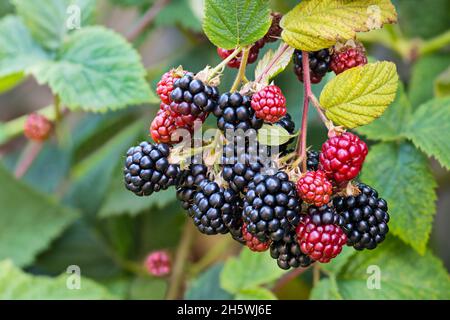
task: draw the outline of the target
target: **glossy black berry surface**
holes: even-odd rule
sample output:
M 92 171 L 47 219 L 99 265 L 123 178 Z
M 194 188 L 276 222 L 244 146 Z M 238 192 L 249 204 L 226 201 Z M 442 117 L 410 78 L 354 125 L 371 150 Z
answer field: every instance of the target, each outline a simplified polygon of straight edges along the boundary
M 310 265 L 314 262 L 310 257 L 306 255 L 301 252 L 300 247 L 297 241 L 297 237 L 295 231 L 291 230 L 291 231 L 286 233 L 283 238 L 278 241 L 273 242 L 270 247 L 270 254 L 272 258 L 277 260 L 278 266 L 282 269 L 287 270 L 291 268 L 306 267 Z
M 378 196 L 378 192 L 374 189 L 361 183 L 357 185 L 361 193 L 357 196 L 343 197 L 337 197 L 332 201 L 337 212 L 343 219 L 341 226 L 348 239 L 346 243 L 358 250 L 367 249 L 375 249 L 379 243 L 383 242 L 389 230 L 388 223 L 390 218 L 388 212 L 388 207 L 386 201 Z

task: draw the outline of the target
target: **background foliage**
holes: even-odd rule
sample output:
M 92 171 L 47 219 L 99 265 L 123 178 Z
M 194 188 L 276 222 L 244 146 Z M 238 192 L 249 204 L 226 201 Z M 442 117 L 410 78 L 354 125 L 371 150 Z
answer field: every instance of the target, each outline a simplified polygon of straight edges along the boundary
M 62 299 L 79 298 L 162 299 L 166 294 L 171 281 L 153 278 L 146 274 L 141 263 L 150 250 L 167 248 L 175 256 L 186 217 L 171 191 L 161 193 L 156 197 L 138 199 L 123 188 L 121 166 L 126 148 L 147 136 L 147 127 L 159 106 L 153 92 L 156 82 L 168 68 L 182 64 L 188 70 L 196 71 L 220 61 L 214 47 L 203 34 L 201 0 L 173 0 L 164 6 L 148 29 L 131 44 L 124 37 L 156 0 L 47 0 L 39 1 L 5 0 L 0 3 L 0 154 L 0 297 L 8 299 Z M 187 299 L 306 299 L 449 299 L 450 238 L 448 234 L 450 199 L 450 97 L 450 56 L 448 46 L 441 45 L 450 34 L 450 2 L 446 0 L 393 0 L 399 15 L 399 25 L 361 35 L 374 60 L 381 59 L 395 62 L 401 77 L 396 99 L 381 118 L 356 131 L 370 140 L 371 148 L 361 179 L 377 188 L 390 205 L 392 233 L 378 251 L 355 254 L 349 249 L 332 263 L 323 267 L 321 279 L 314 287 L 310 270 L 281 286 L 275 285 L 285 274 L 268 255 L 253 254 L 221 236 L 206 239 L 197 232 L 185 266 L 187 276 L 183 292 L 178 295 Z M 60 121 L 55 138 L 47 142 L 27 173 L 20 182 L 12 174 L 26 143 L 21 134 L 25 114 L 38 108 L 52 119 L 55 102 L 72 111 Z M 248 44 L 261 37 L 267 26 L 251 12 L 263 12 L 270 7 L 283 13 L 291 10 L 298 1 L 272 1 L 268 5 L 261 1 L 240 19 L 254 27 L 243 34 L 232 25 L 225 29 L 205 27 L 205 31 L 212 39 L 227 34 L 228 47 L 234 47 L 238 37 L 242 44 Z M 293 72 L 283 72 L 276 80 L 286 94 L 290 111 L 299 126 L 302 89 Z M 66 18 L 65 8 L 72 3 L 78 3 L 83 9 L 82 29 L 69 32 L 61 27 Z M 65 270 L 70 265 L 79 265 L 83 276 L 83 290 L 67 291 Z M 325 133 L 315 114 L 311 114 L 309 142 L 316 150 L 325 139 Z M 382 271 L 382 290 L 368 290 L 366 284 L 368 265 L 379 265 Z M 207 19 L 213 20 L 223 9 L 214 5 L 224 1 L 208 1 Z M 235 72 L 227 70 L 222 85 L 223 90 L 230 87 Z M 324 87 L 321 83 L 313 88 L 317 96 Z M 276 50 L 277 43 L 266 47 L 260 57 L 268 50 Z

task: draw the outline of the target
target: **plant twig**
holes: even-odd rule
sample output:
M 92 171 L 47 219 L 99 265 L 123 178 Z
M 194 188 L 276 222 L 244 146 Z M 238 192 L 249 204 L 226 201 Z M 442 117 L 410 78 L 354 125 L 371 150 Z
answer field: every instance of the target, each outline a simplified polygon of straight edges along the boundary
M 171 0 L 157 0 L 148 10 L 132 30 L 128 32 L 126 36 L 127 40 L 131 42 L 137 39 L 141 33 L 145 31 L 148 27 L 148 26 L 152 24 L 157 15 L 170 1 Z
M 296 150 L 298 155 L 302 160 L 302 172 L 306 172 L 307 170 L 306 148 L 307 136 L 308 112 L 309 110 L 309 98 L 312 93 L 311 88 L 310 72 L 309 61 L 309 57 L 308 52 L 304 51 L 302 53 L 303 81 L 304 83 L 304 94 L 303 107 L 302 122 L 300 134 L 298 141 Z
M 433 53 L 437 51 L 450 44 L 450 29 L 442 34 L 423 43 L 424 44 L 420 47 L 419 52 L 420 56 L 421 56 Z
M 255 82 L 260 82 L 263 78 L 263 77 L 267 75 L 268 71 L 272 68 L 289 48 L 289 45 L 284 43 L 282 47 L 277 52 L 273 57 L 272 59 L 260 75 L 255 80 Z
M 166 297 L 167 300 L 174 300 L 178 298 L 180 288 L 182 284 L 184 277 L 184 269 L 194 238 L 195 230 L 192 221 L 187 220 L 184 227 L 183 233 L 181 238 L 176 252 L 176 256 L 170 280 L 169 287 Z
M 249 57 L 250 47 L 249 49 L 248 47 L 243 49 L 242 58 L 238 73 L 230 91 L 231 92 L 233 92 L 237 90 L 239 86 L 242 82 L 245 76 L 245 73 L 247 65 L 248 57 Z
M 232 54 L 231 54 L 214 68 L 213 70 L 212 68 L 210 75 L 209 74 L 209 79 L 213 78 L 216 74 L 221 73 L 227 64 L 238 55 L 241 53 L 242 50 L 243 49 L 239 47 L 235 49 Z
M 41 151 L 43 144 L 41 143 L 29 141 L 28 143 L 23 151 L 15 170 L 15 177 L 19 179 L 19 178 L 23 177 Z
M 291 271 L 283 275 L 276 283 L 272 289 L 273 292 L 277 291 L 283 287 L 288 283 L 305 272 L 309 269 L 310 269 L 311 265 L 305 268 L 298 268 Z
M 329 130 L 330 128 L 330 121 L 326 116 L 323 111 L 321 106 L 316 96 L 312 93 L 310 93 L 309 98 L 311 102 L 314 106 L 321 120 L 325 125 Z

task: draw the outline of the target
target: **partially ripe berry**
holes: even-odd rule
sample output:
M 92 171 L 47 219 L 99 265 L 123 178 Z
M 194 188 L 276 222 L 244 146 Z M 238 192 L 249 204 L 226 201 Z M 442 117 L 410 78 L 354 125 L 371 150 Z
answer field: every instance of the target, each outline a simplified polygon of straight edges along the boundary
M 337 75 L 349 69 L 367 64 L 368 61 L 366 55 L 365 50 L 362 44 L 359 43 L 353 46 L 345 46 L 338 49 L 336 48 L 333 54 L 331 59 L 331 63 L 330 67 Z
M 349 132 L 342 133 L 344 134 L 334 136 L 327 140 L 322 146 L 322 151 L 320 155 L 320 160 L 319 169 L 325 172 L 327 177 L 339 184 L 354 179 L 359 174 L 368 151 L 367 145 L 357 136 Z
M 247 60 L 247 64 L 251 64 L 255 62 L 256 62 L 257 59 L 261 48 L 263 47 L 265 43 L 264 38 L 259 40 L 250 48 L 250 50 L 249 55 Z M 227 66 L 231 68 L 236 68 L 237 70 L 240 66 L 242 59 L 242 52 L 241 52 L 234 58 L 227 63 Z M 221 48 L 217 48 L 217 52 L 220 57 L 224 60 L 228 58 L 234 51 L 234 49 L 229 50 Z
M 303 175 L 297 182 L 297 190 L 298 194 L 302 200 L 309 204 L 311 204 L 319 207 L 327 204 L 330 200 L 332 193 L 332 186 L 331 182 L 327 179 L 325 173 L 322 171 L 310 171 Z
M 153 121 L 152 121 L 150 129 L 150 133 L 154 142 L 159 143 L 163 143 L 172 144 L 180 141 L 174 141 L 172 134 L 176 131 L 177 127 L 175 123 L 175 118 L 168 114 L 161 109 L 157 114 Z
M 53 126 L 52 124 L 46 117 L 36 113 L 31 113 L 27 118 L 24 125 L 24 133 L 27 138 L 34 141 L 38 142 L 42 142 L 48 139 L 51 133 Z
M 161 250 L 162 251 L 154 251 L 148 255 L 145 261 L 145 266 L 148 272 L 152 275 L 156 277 L 163 277 L 168 275 L 171 271 L 171 262 L 169 254 L 165 251 Z
M 262 119 L 267 122 L 274 123 L 278 121 L 287 114 L 286 103 L 286 99 L 283 94 L 281 90 L 278 86 L 273 85 L 269 85 L 253 95 L 251 105 L 256 113 L 256 117 Z
M 247 231 L 247 226 L 244 222 L 244 224 L 242 228 L 242 236 L 244 240 L 247 247 L 251 250 L 257 252 L 262 252 L 268 250 L 272 241 L 269 240 L 265 242 L 260 241 L 257 237 Z
M 319 208 L 313 206 L 308 208 L 308 214 L 302 216 L 299 224 L 296 229 L 298 243 L 299 243 L 301 251 L 313 259 L 322 263 L 327 263 L 341 252 L 343 247 L 347 241 L 347 237 L 339 226 L 340 218 L 330 207 L 324 206 Z
M 159 82 L 158 82 L 156 91 L 160 98 L 162 102 L 166 104 L 170 104 L 172 100 L 171 101 L 170 95 L 173 90 L 173 83 L 174 83 L 176 79 L 180 78 L 187 72 L 185 71 L 181 71 L 174 69 L 172 69 L 164 74 Z

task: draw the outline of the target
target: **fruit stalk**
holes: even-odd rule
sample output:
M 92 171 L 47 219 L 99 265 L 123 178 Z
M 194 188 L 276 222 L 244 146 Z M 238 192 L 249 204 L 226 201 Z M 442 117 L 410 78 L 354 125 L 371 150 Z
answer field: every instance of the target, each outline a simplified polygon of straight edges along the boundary
M 232 92 L 236 91 L 244 78 L 248 59 L 250 50 L 250 48 L 244 48 L 243 51 L 242 60 L 239 69 L 238 73 L 230 91 L 231 92 Z

